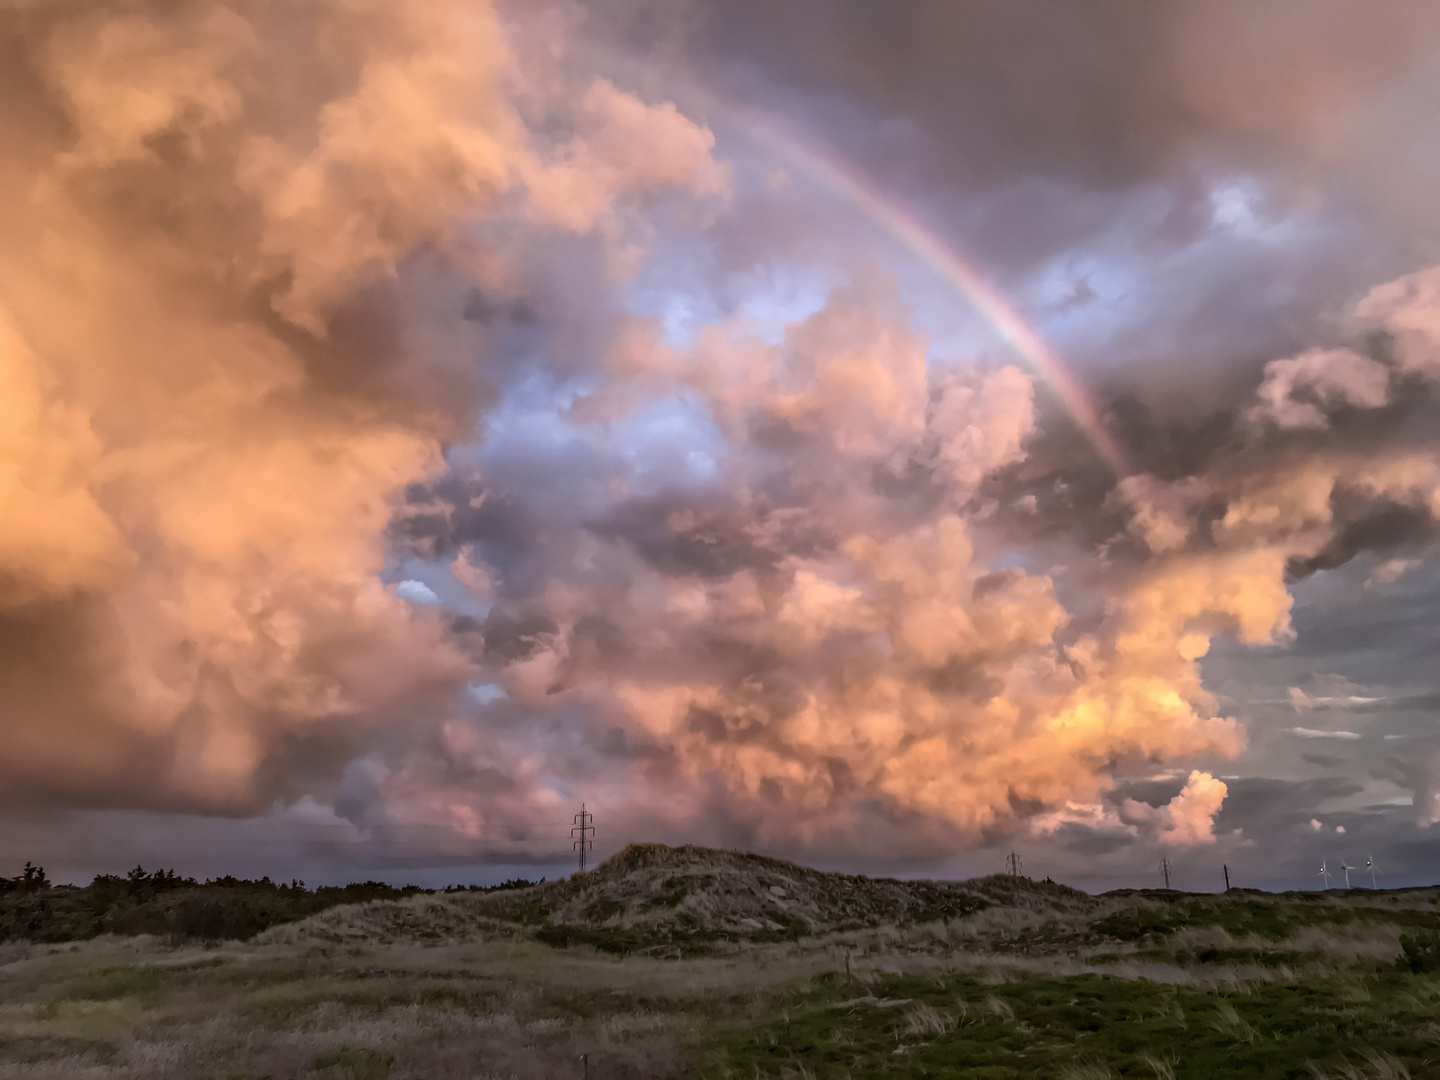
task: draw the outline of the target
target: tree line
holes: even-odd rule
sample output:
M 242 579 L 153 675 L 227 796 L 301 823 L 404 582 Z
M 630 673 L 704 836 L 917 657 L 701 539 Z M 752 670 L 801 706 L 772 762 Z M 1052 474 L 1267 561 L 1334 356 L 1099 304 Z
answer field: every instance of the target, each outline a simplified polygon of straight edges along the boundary
M 273 925 L 295 921 L 340 904 L 397 899 L 435 891 L 414 885 L 396 886 L 373 880 L 338 886 L 307 887 L 303 881 L 275 882 L 268 877 L 245 879 L 227 875 L 202 881 L 165 869 L 149 871 L 138 865 L 124 875 L 99 874 L 86 886 L 53 885 L 42 867 L 28 861 L 19 875 L 0 878 L 0 941 L 60 942 L 89 939 L 107 933 L 123 935 L 153 934 L 175 939 L 246 939 Z M 524 887 L 536 884 L 519 878 L 494 886 L 452 886 L 443 891 L 481 892 Z

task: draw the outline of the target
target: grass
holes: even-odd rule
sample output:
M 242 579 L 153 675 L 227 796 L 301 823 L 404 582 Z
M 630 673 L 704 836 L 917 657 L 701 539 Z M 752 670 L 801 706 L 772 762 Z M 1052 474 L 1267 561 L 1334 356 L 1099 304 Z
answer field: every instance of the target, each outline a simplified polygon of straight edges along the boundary
M 774 866 L 748 904 L 770 924 L 739 941 L 700 919 L 715 902 L 701 867 L 680 881 L 660 867 L 617 908 L 592 883 L 537 904 L 521 890 L 502 897 L 511 917 L 499 917 L 487 897 L 409 897 L 329 909 L 304 922 L 271 928 L 247 942 L 187 943 L 170 936 L 100 937 L 75 945 L 7 944 L 0 953 L 0 1080 L 226 1080 L 416 1080 L 578 1077 L 586 1054 L 591 1077 L 807 1078 L 1152 1078 L 1265 1077 L 1362 1080 L 1440 1075 L 1440 925 L 1433 890 L 1370 894 L 1192 896 L 1141 892 L 1089 899 L 1058 890 L 1050 906 L 1004 882 L 987 884 L 987 907 L 955 903 L 956 916 L 926 921 L 911 904 L 902 919 L 821 934 L 801 922 L 800 909 L 843 923 L 827 880 L 786 878 L 791 910 L 772 905 Z M 898 885 L 862 882 L 844 886 L 875 909 Z M 718 878 L 727 890 L 743 882 L 741 865 Z
M 1365 979 L 1366 1002 L 1356 1001 L 1355 986 L 1340 978 L 1308 983 L 1272 983 L 1232 993 L 1091 974 L 990 985 L 970 974 L 930 978 L 899 974 L 876 979 L 859 995 L 834 973 L 818 977 L 781 998 L 778 1018 L 747 1031 L 721 1035 L 708 1049 L 699 1076 L 725 1078 L 808 1075 L 815 1078 L 883 1075 L 898 1078 L 1004 1078 L 1069 1076 L 1279 1078 L 1344 1072 L 1363 1050 L 1382 1060 L 1409 1062 L 1418 1076 L 1440 1071 L 1440 1048 L 1428 1030 L 1440 1005 L 1440 985 L 1393 971 Z
M 388 1080 L 395 1061 L 393 1054 L 367 1047 L 346 1045 L 318 1053 L 311 1063 L 314 1071 L 322 1075 L 352 1080 Z
M 1309 927 L 1333 928 L 1386 925 L 1432 930 L 1437 924 L 1437 913 L 1433 901 L 1421 907 L 1386 906 L 1369 899 L 1337 899 L 1325 893 L 1301 893 L 1254 899 L 1233 899 L 1229 896 L 1211 897 L 1186 897 L 1159 903 L 1146 903 L 1121 909 L 1095 922 L 1094 929 L 1100 934 L 1124 941 L 1141 941 L 1203 926 L 1216 926 L 1234 935 L 1253 935 L 1277 942 Z

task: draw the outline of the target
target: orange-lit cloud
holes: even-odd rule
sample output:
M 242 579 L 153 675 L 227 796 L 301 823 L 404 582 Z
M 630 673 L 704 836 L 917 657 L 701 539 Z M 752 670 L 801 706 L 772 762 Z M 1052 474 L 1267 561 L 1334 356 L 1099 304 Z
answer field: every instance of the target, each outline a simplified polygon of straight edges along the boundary
M 509 83 L 518 77 L 500 18 L 488 3 L 274 6 L 201 4 L 23 6 L 0 13 L 29 66 L 0 107 L 6 150 L 0 292 L 0 612 L 6 640 L 0 683 L 16 710 L 0 734 L 0 782 L 17 798 L 238 810 L 333 782 L 349 756 L 385 724 L 428 724 L 475 666 L 446 635 L 439 615 L 410 605 L 381 583 L 388 525 L 406 486 L 440 474 L 445 443 L 466 432 L 489 388 L 466 356 L 482 348 L 485 327 L 458 319 L 467 279 L 503 283 L 507 261 L 462 233 L 492 218 L 526 229 L 592 230 L 625 194 L 679 187 L 720 194 L 726 181 L 707 132 L 665 105 L 651 106 L 598 79 L 576 103 L 561 93 L 544 105 L 577 121 L 563 139 L 527 127 Z M 555 184 L 578 163 L 593 162 L 584 199 L 557 200 Z M 418 293 L 398 278 L 405 261 L 428 260 L 433 280 Z M 449 291 L 457 318 L 432 319 L 435 287 Z
M 1215 821 L 1232 789 L 1209 772 L 1250 745 L 1245 713 L 1207 690 L 1204 665 L 1217 642 L 1280 647 L 1294 638 L 1292 582 L 1375 548 L 1386 583 L 1411 567 L 1372 526 L 1380 508 L 1425 540 L 1440 511 L 1440 455 L 1402 410 L 1436 383 L 1440 276 L 1431 268 L 1357 291 L 1336 340 L 1287 346 L 1259 360 L 1204 439 L 1168 454 L 1163 433 L 1133 438 L 1145 470 L 1119 478 L 1068 449 L 1073 432 L 1025 370 L 932 340 L 891 272 L 869 262 L 769 322 L 713 284 L 714 308 L 656 315 L 642 273 L 667 241 L 713 232 L 783 280 L 784 233 L 729 209 L 744 181 L 704 122 L 586 39 L 584 17 L 561 3 L 554 19 L 488 2 L 190 2 L 3 6 L 0 100 L 0 436 L 0 787 L 11 802 L 248 814 L 310 798 L 365 826 L 422 822 L 478 840 L 509 821 L 513 840 L 575 796 L 607 799 L 627 826 L 665 836 L 895 857 L 1081 827 L 1178 847 L 1226 842 Z M 1329 83 L 1273 82 L 1252 57 L 1246 84 L 1286 90 L 1252 118 L 1262 133 L 1332 95 Z M 1217 128 L 1246 122 L 1208 81 L 1177 94 Z M 1149 803 L 1123 797 L 1122 783 L 1158 770 L 1186 784 Z M 1421 767 L 1412 782 L 1428 820 L 1434 785 Z M 723 253 L 686 269 L 723 278 Z

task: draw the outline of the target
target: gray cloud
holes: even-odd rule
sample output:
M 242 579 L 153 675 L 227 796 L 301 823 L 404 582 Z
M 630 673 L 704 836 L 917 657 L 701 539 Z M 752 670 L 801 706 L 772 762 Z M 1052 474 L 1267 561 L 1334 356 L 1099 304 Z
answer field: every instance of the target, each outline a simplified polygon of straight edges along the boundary
M 1339 835 L 1378 839 L 1411 809 L 1356 808 L 1373 791 L 1413 790 L 1422 822 L 1435 792 L 1426 750 L 1386 763 L 1378 744 L 1260 702 L 1248 716 L 1210 697 L 1245 703 L 1331 670 L 1376 689 L 1353 734 L 1418 734 L 1436 704 L 1422 667 L 1435 646 L 1436 410 L 1430 277 L 1412 276 L 1434 235 L 1423 143 L 1438 17 L 1417 6 L 1359 18 L 1352 6 L 1165 8 L 928 2 L 655 5 L 442 3 L 392 11 L 244 2 L 0 7 L 0 375 L 9 381 L 0 498 L 26 510 L 0 542 L 0 690 L 20 719 L 0 731 L 0 773 L 9 806 L 283 814 L 311 799 L 366 833 L 368 867 L 409 827 L 477 839 L 501 827 L 517 861 L 545 857 L 525 830 L 582 798 L 604 805 L 611 836 L 746 845 L 806 857 L 937 868 L 952 851 L 1021 842 L 1104 876 L 1166 843 L 1259 870 L 1248 843 L 1294 845 L 1297 860 Z M 1133 468 L 1116 478 L 1057 394 L 990 343 L 944 327 L 957 298 L 926 293 L 876 220 L 745 132 L 745 108 L 778 114 L 983 265 L 1068 358 Z M 1354 743 L 1344 754 L 1301 754 L 1296 737 Z M 435 840 L 436 863 L 459 858 L 456 840 Z

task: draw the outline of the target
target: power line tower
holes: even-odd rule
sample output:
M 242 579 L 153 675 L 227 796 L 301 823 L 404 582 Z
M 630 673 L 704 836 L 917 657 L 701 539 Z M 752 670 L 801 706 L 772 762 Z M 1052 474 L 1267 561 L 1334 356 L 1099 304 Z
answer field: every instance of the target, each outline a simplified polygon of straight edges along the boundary
M 1022 875 L 1023 866 L 1020 858 L 1016 852 L 1012 849 L 1006 860 L 1007 873 L 1011 876 L 1017 877 Z
M 573 838 L 572 847 L 578 854 L 578 869 L 582 872 L 586 870 L 587 858 L 587 853 L 593 846 L 594 827 L 591 823 L 593 819 L 593 815 L 587 811 L 583 802 L 582 810 L 573 817 L 574 826 L 570 832 Z
M 1160 868 L 1164 878 L 1165 888 L 1167 891 L 1171 889 L 1170 880 L 1170 876 L 1171 868 L 1167 857 L 1163 857 Z

